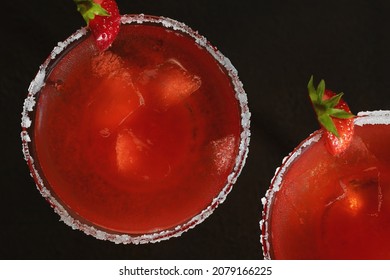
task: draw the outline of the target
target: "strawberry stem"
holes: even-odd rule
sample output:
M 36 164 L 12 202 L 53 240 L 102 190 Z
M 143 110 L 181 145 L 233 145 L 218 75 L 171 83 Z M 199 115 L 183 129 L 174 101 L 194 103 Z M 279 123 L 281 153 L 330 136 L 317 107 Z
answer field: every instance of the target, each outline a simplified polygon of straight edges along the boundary
M 340 137 L 336 127 L 334 123 L 333 118 L 347 119 L 354 117 L 354 115 L 342 109 L 335 108 L 339 103 L 344 93 L 340 93 L 331 97 L 328 99 L 324 99 L 325 87 L 325 81 L 321 80 L 316 89 L 313 84 L 313 77 L 312 75 L 307 86 L 308 90 L 310 99 L 312 103 L 318 119 L 320 125 L 333 134 L 338 138 Z
M 89 21 L 94 19 L 96 15 L 101 16 L 110 16 L 110 14 L 99 4 L 92 0 L 73 0 L 76 5 L 77 5 L 77 9 L 83 17 L 87 24 L 88 25 L 89 25 Z

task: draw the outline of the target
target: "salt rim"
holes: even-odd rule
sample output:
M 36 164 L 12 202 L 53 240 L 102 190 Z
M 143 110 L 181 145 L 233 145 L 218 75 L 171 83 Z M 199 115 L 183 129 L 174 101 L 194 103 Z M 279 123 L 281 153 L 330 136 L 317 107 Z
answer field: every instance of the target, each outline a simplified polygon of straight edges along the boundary
M 209 206 L 200 213 L 185 223 L 174 228 L 150 234 L 136 235 L 109 233 L 90 225 L 88 225 L 72 217 L 56 198 L 55 199 L 51 193 L 45 186 L 40 174 L 34 164 L 34 160 L 30 153 L 31 138 L 28 131 L 32 124 L 32 119 L 30 115 L 33 111 L 36 104 L 35 96 L 45 84 L 45 80 L 49 63 L 59 55 L 66 48 L 73 42 L 78 40 L 87 34 L 87 28 L 82 28 L 73 34 L 67 39 L 56 46 L 46 60 L 40 67 L 36 76 L 29 86 L 28 94 L 24 102 L 21 121 L 22 130 L 21 135 L 23 155 L 30 169 L 30 174 L 34 179 L 37 187 L 43 197 L 49 202 L 56 213 L 60 216 L 60 220 L 74 229 L 80 230 L 87 234 L 101 240 L 108 240 L 118 244 L 134 244 L 153 243 L 168 239 L 172 237 L 177 237 L 202 222 L 211 215 L 218 205 L 224 202 L 241 172 L 247 158 L 250 139 L 250 118 L 251 114 L 247 102 L 247 96 L 236 70 L 228 58 L 227 58 L 207 41 L 206 38 L 200 35 L 185 24 L 169 18 L 139 14 L 137 15 L 122 15 L 121 20 L 122 24 L 138 24 L 149 23 L 161 25 L 166 28 L 181 32 L 192 37 L 199 46 L 207 50 L 218 63 L 224 67 L 232 82 L 241 111 L 241 125 L 242 129 L 238 155 L 232 173 L 228 176 L 226 185 L 222 189 L 220 193 L 215 197 Z
M 274 196 L 280 189 L 284 174 L 291 164 L 298 158 L 305 148 L 319 141 L 322 136 L 322 131 L 318 130 L 310 135 L 287 156 L 282 161 L 282 165 L 276 169 L 275 174 L 271 182 L 271 184 L 265 195 L 261 200 L 263 209 L 262 214 L 262 218 L 259 223 L 261 233 L 260 238 L 260 242 L 262 246 L 263 255 L 264 259 L 271 260 L 269 234 L 268 230 L 269 228 L 268 222 L 269 216 L 269 210 L 272 204 Z M 376 111 L 367 111 L 359 112 L 354 120 L 354 124 L 359 126 L 384 124 L 389 126 L 390 122 L 390 110 L 380 110 Z

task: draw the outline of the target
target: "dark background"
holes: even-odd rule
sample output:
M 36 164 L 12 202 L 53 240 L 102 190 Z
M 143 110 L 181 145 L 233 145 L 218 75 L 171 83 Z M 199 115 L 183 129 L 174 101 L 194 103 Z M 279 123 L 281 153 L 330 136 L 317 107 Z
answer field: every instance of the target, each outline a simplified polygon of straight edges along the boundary
M 35 0 L 31 1 L 2 1 L 0 56 L 1 60 L 0 109 L 1 153 L 0 162 L 0 259 L 262 259 L 262 253 L 259 241 L 260 230 L 258 224 L 261 214 L 261 200 L 277 167 L 283 158 L 301 141 L 318 127 L 307 96 L 306 85 L 311 75 L 326 79 L 328 87 L 338 92 L 343 91 L 353 111 L 381 109 L 390 109 L 390 32 L 389 1 L 362 0 L 294 1 L 283 0 L 219 1 L 199 0 L 195 1 L 169 0 L 162 1 L 140 0 L 117 0 L 122 13 L 140 13 L 161 15 L 182 21 L 203 35 L 225 55 L 230 59 L 237 69 L 248 95 L 252 118 L 251 128 L 252 134 L 249 157 L 240 178 L 225 202 L 204 222 L 180 237 L 154 244 L 140 245 L 119 245 L 94 239 L 63 224 L 37 190 L 22 156 L 20 136 L 20 114 L 30 81 L 34 78 L 39 66 L 58 42 L 64 40 L 84 23 L 71 0 Z

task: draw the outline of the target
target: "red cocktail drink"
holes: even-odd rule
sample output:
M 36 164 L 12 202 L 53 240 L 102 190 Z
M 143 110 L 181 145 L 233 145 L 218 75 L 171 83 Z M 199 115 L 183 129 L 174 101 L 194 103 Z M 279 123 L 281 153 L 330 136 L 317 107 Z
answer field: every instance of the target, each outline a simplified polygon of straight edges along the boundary
M 100 239 L 106 239 L 119 243 L 141 243 L 157 241 L 178 235 L 204 220 L 226 197 L 242 168 L 246 157 L 249 138 L 249 114 L 245 93 L 234 68 L 227 59 L 201 36 L 183 24 L 169 19 L 141 15 L 123 16 L 120 33 L 110 49 L 100 53 L 94 45 L 92 37 L 84 28 L 54 49 L 52 54 L 42 66 L 31 86 L 25 103 L 22 122 L 23 129 L 22 136 L 24 152 L 38 187 L 66 223 Z
M 266 259 L 390 259 L 390 253 L 390 153 L 390 111 L 361 112 L 355 120 L 355 130 L 352 142 L 347 150 L 336 156 L 331 155 L 325 147 L 324 140 L 320 131 L 314 133 L 287 157 L 273 179 L 272 184 L 263 201 L 264 206 L 263 219 L 261 223 L 263 252 Z

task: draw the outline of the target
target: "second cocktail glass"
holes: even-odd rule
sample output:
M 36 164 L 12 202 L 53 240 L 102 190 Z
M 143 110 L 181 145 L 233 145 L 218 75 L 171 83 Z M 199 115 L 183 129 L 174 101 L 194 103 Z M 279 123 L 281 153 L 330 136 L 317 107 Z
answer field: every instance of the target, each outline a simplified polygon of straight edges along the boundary
M 314 133 L 300 144 L 290 155 L 286 157 L 275 175 L 263 201 L 264 209 L 260 225 L 262 233 L 261 238 L 265 259 L 390 259 L 389 223 L 390 211 L 389 203 L 390 197 L 390 111 L 360 112 L 355 120 L 355 129 L 351 145 L 343 153 L 335 156 L 329 153 L 325 146 L 325 141 L 321 130 Z

